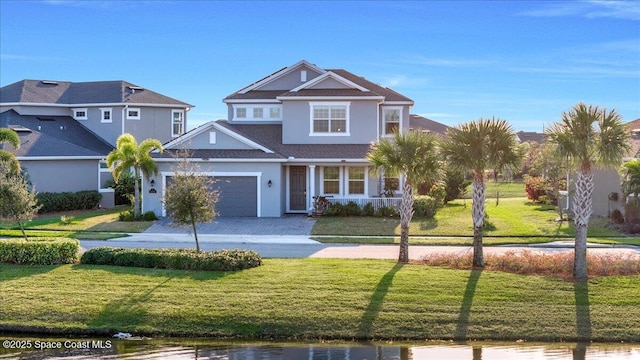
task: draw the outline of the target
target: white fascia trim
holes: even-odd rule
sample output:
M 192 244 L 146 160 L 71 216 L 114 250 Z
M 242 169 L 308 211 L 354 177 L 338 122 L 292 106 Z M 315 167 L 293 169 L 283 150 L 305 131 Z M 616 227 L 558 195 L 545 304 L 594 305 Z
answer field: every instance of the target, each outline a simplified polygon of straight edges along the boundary
M 263 151 L 266 153 L 274 153 L 273 151 L 237 133 L 218 124 L 214 122 L 212 125 L 218 130 L 249 146 L 253 147 L 254 149 L 258 149 Z
M 357 89 L 361 91 L 371 91 L 359 85 L 336 74 L 330 71 L 323 74 L 289 91 L 292 92 L 296 92 L 303 89 L 308 89 L 321 82 L 328 78 L 331 78 L 339 82 L 348 87 Z
M 166 149 L 170 149 L 179 144 L 209 129 L 210 125 L 211 127 L 215 121 L 210 121 L 206 123 L 174 139 L 166 143 L 163 147 Z M 158 152 L 155 149 L 154 152 Z
M 258 88 L 271 82 L 293 71 L 302 65 L 303 65 L 320 73 L 321 74 L 326 73 L 326 70 L 321 69 L 315 65 L 310 63 L 305 60 L 302 60 L 297 63 L 279 70 L 263 79 L 248 86 L 237 92 L 243 94 L 251 90 Z
M 15 158 L 20 161 L 47 161 L 68 160 L 104 160 L 106 156 L 32 156 L 34 157 L 28 156 L 20 156 Z
M 414 105 L 414 102 L 412 101 L 385 101 L 381 104 L 382 106 L 389 105 L 410 105 L 410 106 Z
M 384 100 L 384 96 L 278 96 L 277 99 L 280 100 L 295 100 L 306 101 L 310 100 L 317 101 L 332 101 L 353 100 L 374 100 L 378 101 L 380 100 Z
M 258 104 L 267 103 L 272 104 L 274 103 L 279 104 L 282 102 L 276 99 L 230 99 L 228 100 L 223 100 L 224 103 L 228 103 L 232 104 L 235 103 L 244 104 L 248 103 L 253 104 Z
M 67 104 L 53 103 L 38 103 L 18 102 L 16 103 L 0 103 L 0 106 L 27 106 L 50 107 L 56 107 L 67 108 L 71 107 L 75 108 L 80 107 L 105 107 L 124 106 L 128 105 L 132 107 L 150 107 L 183 108 L 188 111 L 191 108 L 195 107 L 195 105 L 175 104 L 165 104 L 143 103 L 71 103 Z
M 286 160 L 286 162 L 293 163 L 304 163 L 311 164 L 322 165 L 322 163 L 328 163 L 333 164 L 337 163 L 348 164 L 371 164 L 365 159 L 333 159 L 311 158 L 291 158 Z
M 199 158 L 187 158 L 191 162 L 214 163 L 283 163 L 287 161 L 286 159 L 266 159 L 244 158 L 211 158 L 207 159 Z M 154 158 L 154 161 L 160 163 L 167 163 L 180 162 L 184 159 L 164 158 Z

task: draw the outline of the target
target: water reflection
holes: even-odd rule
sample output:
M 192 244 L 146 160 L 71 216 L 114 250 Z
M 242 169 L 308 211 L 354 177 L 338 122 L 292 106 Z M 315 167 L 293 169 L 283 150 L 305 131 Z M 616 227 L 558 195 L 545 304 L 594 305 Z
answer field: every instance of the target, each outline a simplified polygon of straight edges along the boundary
M 0 359 L 182 359 L 201 359 L 255 360 L 272 359 L 344 360 L 359 359 L 381 360 L 394 359 L 402 360 L 419 359 L 475 360 L 550 359 L 618 359 L 623 360 L 640 359 L 640 344 L 627 345 L 615 344 L 611 345 L 601 344 L 555 344 L 474 343 L 462 344 L 435 342 L 419 344 L 353 344 L 331 343 L 327 344 L 273 343 L 227 343 L 193 340 L 183 340 L 166 339 L 139 341 L 113 340 L 111 348 L 95 349 L 68 349 L 23 351 L 0 348 Z

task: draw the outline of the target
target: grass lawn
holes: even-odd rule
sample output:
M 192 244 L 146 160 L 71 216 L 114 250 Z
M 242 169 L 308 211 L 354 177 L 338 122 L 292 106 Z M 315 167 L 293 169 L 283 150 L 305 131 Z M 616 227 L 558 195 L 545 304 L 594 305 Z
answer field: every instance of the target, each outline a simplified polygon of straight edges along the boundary
M 495 200 L 487 200 L 486 211 L 489 216 L 485 231 L 485 244 L 524 243 L 546 242 L 559 239 L 571 239 L 575 234 L 575 228 L 572 221 L 556 222 L 557 214 L 552 206 L 539 205 L 530 202 L 525 198 L 502 198 L 496 207 Z M 410 235 L 417 237 L 412 243 L 437 244 L 456 244 L 467 241 L 458 237 L 470 237 L 473 233 L 470 201 L 456 200 L 444 206 L 433 219 L 414 218 L 410 226 Z M 333 237 L 326 241 L 339 242 L 341 236 L 382 236 L 387 238 L 387 243 L 395 236 L 400 234 L 399 218 L 351 217 L 322 217 L 317 220 L 311 235 L 329 235 Z M 609 243 L 640 244 L 640 238 L 624 237 L 624 234 L 606 227 L 609 219 L 593 218 L 590 222 L 588 236 L 596 241 Z M 421 236 L 440 237 L 439 239 L 417 239 Z M 362 239 L 354 241 L 367 242 Z M 325 241 L 324 237 L 317 240 Z
M 525 186 L 523 181 L 503 182 L 505 181 L 494 181 L 490 180 L 485 183 L 486 185 L 485 193 L 486 193 L 487 200 L 495 202 L 495 200 L 498 196 L 499 193 L 499 199 L 507 198 L 511 198 L 526 197 Z M 472 199 L 472 190 L 470 185 L 467 189 L 466 193 L 463 197 L 467 199 Z
M 105 239 L 117 237 L 122 237 L 122 234 L 112 234 L 115 233 L 135 233 L 142 232 L 152 225 L 154 221 L 146 221 L 126 222 L 118 221 L 119 213 L 128 210 L 130 206 L 119 206 L 112 209 L 100 209 L 84 211 L 76 211 L 52 214 L 43 214 L 27 224 L 26 227 L 28 236 L 63 236 L 75 238 L 90 239 Z M 6 222 L 0 222 L 0 236 L 23 236 L 16 224 Z M 61 220 L 61 215 L 73 216 L 74 220 L 66 225 Z
M 570 341 L 581 339 L 615 342 L 640 340 L 640 276 L 608 277 L 577 284 L 547 277 L 517 275 L 493 271 L 456 270 L 416 265 L 398 265 L 391 261 L 320 259 L 267 259 L 261 267 L 232 273 L 175 271 L 87 265 L 31 266 L 0 265 L 0 330 L 9 331 L 27 329 L 71 334 L 76 333 L 112 334 L 119 331 L 141 334 L 175 336 L 311 339 L 468 339 Z

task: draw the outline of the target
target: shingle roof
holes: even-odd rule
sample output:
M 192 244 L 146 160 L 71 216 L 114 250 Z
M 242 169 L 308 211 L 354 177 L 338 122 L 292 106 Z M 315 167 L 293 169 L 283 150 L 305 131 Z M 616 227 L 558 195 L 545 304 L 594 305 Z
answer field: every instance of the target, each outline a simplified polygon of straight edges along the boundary
M 55 104 L 67 105 L 82 104 L 119 103 L 176 105 L 184 107 L 193 107 L 191 105 L 124 81 L 69 82 L 61 81 L 23 80 L 0 88 L 0 103 L 22 103 Z
M 546 134 L 543 133 L 531 132 L 520 131 L 516 133 L 521 143 L 522 142 L 530 142 L 543 143 L 546 138 Z
M 282 124 L 276 124 L 265 125 L 257 124 L 230 124 L 225 121 L 218 121 L 217 123 L 279 154 L 284 158 L 295 157 L 293 158 L 340 159 L 364 159 L 369 149 L 369 144 L 282 144 Z
M 13 110 L 8 110 L 0 114 L 0 127 L 6 127 L 13 128 L 18 133 L 21 144 L 19 149 L 4 148 L 19 157 L 48 156 L 106 156 L 113 148 L 110 144 L 70 117 L 58 116 L 29 116 L 21 115 Z
M 635 120 L 631 121 L 626 124 L 627 128 L 631 133 L 631 136 L 629 142 L 631 149 L 630 156 L 635 157 L 640 155 L 640 118 Z
M 291 92 L 289 90 L 252 90 L 245 93 L 236 92 L 224 98 L 224 100 L 228 100 L 249 99 L 253 100 L 262 99 L 275 99 L 279 96 L 294 96 L 298 97 L 307 96 L 334 96 L 338 97 L 343 96 L 380 96 L 384 97 L 385 101 L 392 101 L 413 102 L 412 100 L 393 90 L 379 85 L 343 69 L 328 69 L 325 71 L 330 71 L 343 78 L 348 80 L 369 90 L 370 91 L 362 91 L 354 89 L 305 89 L 295 92 Z
M 410 114 L 410 128 L 416 130 L 426 130 L 432 133 L 438 134 L 439 135 L 444 136 L 446 132 L 450 127 L 446 125 L 432 120 L 416 114 Z

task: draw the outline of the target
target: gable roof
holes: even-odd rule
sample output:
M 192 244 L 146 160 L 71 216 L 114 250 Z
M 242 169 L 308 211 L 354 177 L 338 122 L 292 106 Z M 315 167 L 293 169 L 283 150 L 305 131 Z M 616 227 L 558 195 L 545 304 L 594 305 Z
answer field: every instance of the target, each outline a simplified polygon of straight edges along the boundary
M 303 60 L 289 67 L 284 68 L 224 98 L 222 102 L 235 103 L 253 100 L 278 100 L 296 97 L 369 97 L 382 100 L 386 103 L 391 103 L 412 105 L 414 101 L 391 89 L 379 85 L 343 69 L 321 69 Z M 281 77 L 302 66 L 309 66 L 321 73 L 321 75 L 293 89 L 283 90 L 259 90 L 260 87 Z M 315 89 L 311 87 L 316 84 L 327 78 L 331 78 L 347 86 L 347 88 L 333 89 Z
M 521 143 L 528 142 L 535 142 L 540 144 L 540 143 L 544 142 L 547 136 L 543 133 L 533 132 L 518 131 L 516 135 Z
M 446 132 L 450 127 L 446 125 L 424 117 L 416 114 L 410 114 L 410 126 L 409 126 L 411 130 L 421 130 L 426 131 L 442 136 L 446 135 Z
M 106 104 L 153 105 L 160 105 L 186 107 L 194 106 L 124 81 L 69 82 L 65 81 L 23 80 L 0 88 L 0 104 L 27 104 L 71 106 L 75 105 Z
M 8 146 L 4 148 L 18 157 L 56 157 L 60 156 L 71 157 L 105 157 L 114 147 L 69 116 L 41 116 L 21 115 L 13 110 L 8 110 L 0 114 L 0 127 L 6 127 L 14 129 L 19 135 L 21 145 L 18 150 Z

